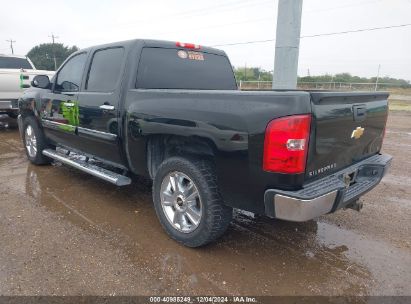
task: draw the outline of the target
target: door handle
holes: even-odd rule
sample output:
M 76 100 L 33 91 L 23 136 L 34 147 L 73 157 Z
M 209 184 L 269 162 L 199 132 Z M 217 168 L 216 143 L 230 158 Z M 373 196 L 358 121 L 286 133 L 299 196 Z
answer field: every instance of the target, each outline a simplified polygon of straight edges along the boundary
M 363 121 L 366 119 L 367 113 L 367 109 L 366 105 L 354 105 L 353 107 L 353 111 L 354 121 Z
M 67 107 L 74 107 L 75 104 L 74 103 L 67 101 L 69 102 L 64 102 L 63 105 Z
M 113 110 L 116 108 L 112 105 L 108 105 L 102 104 L 104 105 L 100 105 L 99 108 L 105 110 Z

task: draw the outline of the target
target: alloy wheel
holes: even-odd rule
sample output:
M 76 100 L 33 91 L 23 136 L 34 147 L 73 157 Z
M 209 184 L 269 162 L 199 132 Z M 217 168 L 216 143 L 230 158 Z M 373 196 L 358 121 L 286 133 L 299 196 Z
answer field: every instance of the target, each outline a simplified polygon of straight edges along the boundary
M 31 125 L 28 125 L 25 131 L 25 143 L 26 149 L 30 157 L 34 158 L 35 156 L 36 158 L 37 150 L 37 140 L 35 135 L 34 130 Z
M 199 226 L 203 212 L 203 208 L 199 192 L 194 182 L 188 176 L 181 172 L 175 171 L 166 175 L 163 180 L 161 186 L 161 191 L 160 195 L 162 208 L 165 215 L 170 224 L 177 230 L 184 233 L 189 233 L 194 231 Z

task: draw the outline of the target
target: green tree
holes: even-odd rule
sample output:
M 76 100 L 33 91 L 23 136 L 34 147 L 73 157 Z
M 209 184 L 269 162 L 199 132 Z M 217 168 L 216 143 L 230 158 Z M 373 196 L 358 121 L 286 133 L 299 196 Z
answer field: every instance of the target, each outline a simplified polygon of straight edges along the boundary
M 236 77 L 237 81 L 243 80 L 242 81 L 248 80 L 246 81 L 258 81 L 256 80 L 265 81 L 271 81 L 272 79 L 272 72 L 266 71 L 258 67 L 254 67 L 246 68 L 241 67 L 235 68 L 234 66 L 234 70 Z
M 346 73 L 339 73 L 332 75 L 331 74 L 315 75 L 298 77 L 298 83 L 312 82 L 313 83 L 325 83 L 329 82 L 342 83 L 376 83 L 376 77 L 369 77 L 371 78 L 357 76 Z M 272 71 L 267 71 L 263 69 L 256 67 L 233 67 L 233 71 L 234 70 L 237 81 L 272 81 Z M 408 80 L 392 78 L 387 76 L 379 77 L 379 88 L 384 88 L 393 85 L 404 88 L 411 88 L 411 82 Z
M 369 78 L 365 77 L 354 76 L 348 73 L 340 73 L 333 75 L 327 74 L 323 75 L 298 77 L 298 82 L 331 82 L 331 81 L 339 83 L 376 83 L 376 77 Z M 410 87 L 410 81 L 402 79 L 391 78 L 386 76 L 379 78 L 379 83 L 384 83 L 391 84 L 403 87 Z
M 27 53 L 27 57 L 29 57 L 34 64 L 37 69 L 50 70 L 54 70 L 54 53 L 56 57 L 57 67 L 59 67 L 64 60 L 75 51 L 80 49 L 76 46 L 71 46 L 73 47 L 65 46 L 60 43 L 55 43 L 54 45 L 51 43 L 44 43 L 34 47 Z

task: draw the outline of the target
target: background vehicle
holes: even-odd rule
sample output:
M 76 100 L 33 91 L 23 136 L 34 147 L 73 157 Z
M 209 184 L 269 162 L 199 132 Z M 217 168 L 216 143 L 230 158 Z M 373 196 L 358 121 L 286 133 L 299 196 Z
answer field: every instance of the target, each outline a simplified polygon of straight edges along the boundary
M 17 100 L 22 94 L 25 89 L 29 88 L 31 82 L 36 75 L 47 75 L 51 77 L 54 75 L 54 71 L 37 70 L 29 58 L 23 56 L 11 55 L 4 55 L 0 54 L 0 115 L 5 114 L 12 118 L 17 118 L 18 110 Z
M 389 94 L 382 92 L 353 93 L 292 91 L 238 91 L 230 62 L 224 52 L 199 45 L 147 40 L 134 40 L 93 47 L 74 53 L 61 67 L 51 81 L 45 76 L 36 76 L 32 84 L 39 88 L 27 90 L 19 101 L 20 111 L 19 124 L 29 160 L 36 164 L 45 164 L 55 159 L 119 186 L 131 184 L 130 173 L 153 178 L 153 201 L 160 222 L 171 237 L 185 245 L 194 247 L 206 244 L 222 235 L 230 223 L 233 207 L 276 218 L 294 221 L 305 221 L 344 207 L 360 209 L 358 198 L 378 184 L 390 165 L 391 156 L 380 154 L 388 111 L 387 100 Z

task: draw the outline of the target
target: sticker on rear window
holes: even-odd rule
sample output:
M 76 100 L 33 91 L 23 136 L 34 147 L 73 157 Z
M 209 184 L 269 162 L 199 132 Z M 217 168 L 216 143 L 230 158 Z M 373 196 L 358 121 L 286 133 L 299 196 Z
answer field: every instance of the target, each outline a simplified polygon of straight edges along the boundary
M 178 56 L 183 59 L 186 59 L 188 56 L 187 52 L 182 50 L 179 50 L 177 53 Z
M 204 61 L 204 55 L 202 53 L 198 52 L 189 51 L 188 54 L 188 58 L 192 60 L 195 60 Z
M 204 61 L 204 57 L 203 53 L 198 52 L 190 51 L 179 50 L 177 53 L 178 57 L 179 57 L 182 59 L 188 59 L 193 60 Z

